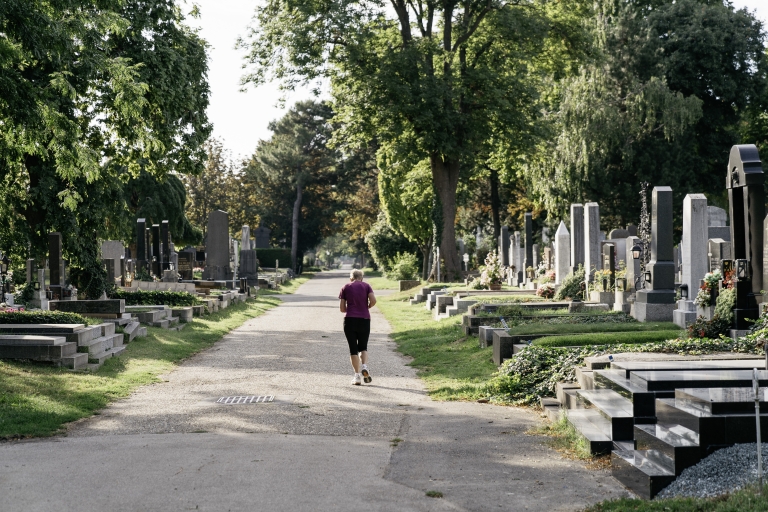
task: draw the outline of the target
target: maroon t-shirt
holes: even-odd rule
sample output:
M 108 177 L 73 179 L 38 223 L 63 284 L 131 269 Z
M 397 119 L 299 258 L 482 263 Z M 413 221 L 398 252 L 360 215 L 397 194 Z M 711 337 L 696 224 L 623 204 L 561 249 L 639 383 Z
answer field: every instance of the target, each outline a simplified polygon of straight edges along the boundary
M 347 308 L 346 317 L 370 319 L 370 315 L 368 307 L 368 294 L 373 292 L 371 286 L 367 283 L 360 281 L 354 281 L 345 285 L 341 290 L 339 295 L 339 299 L 344 299 L 347 303 Z

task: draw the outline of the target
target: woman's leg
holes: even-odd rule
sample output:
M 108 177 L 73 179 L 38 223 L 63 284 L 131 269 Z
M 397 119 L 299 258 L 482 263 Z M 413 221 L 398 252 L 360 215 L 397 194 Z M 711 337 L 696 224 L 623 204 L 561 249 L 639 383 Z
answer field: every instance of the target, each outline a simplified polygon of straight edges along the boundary
M 353 368 L 356 374 L 360 372 L 361 363 L 358 355 L 359 351 L 357 329 L 356 329 L 353 321 L 345 318 L 344 325 L 344 333 L 347 340 L 350 352 L 350 360 Z

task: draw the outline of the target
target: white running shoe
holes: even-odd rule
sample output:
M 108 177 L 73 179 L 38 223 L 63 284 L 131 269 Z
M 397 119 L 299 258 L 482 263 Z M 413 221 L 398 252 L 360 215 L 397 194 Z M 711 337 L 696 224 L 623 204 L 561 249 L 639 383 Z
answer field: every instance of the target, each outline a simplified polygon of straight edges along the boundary
M 367 367 L 367 365 L 363 365 L 361 371 L 363 379 L 365 383 L 369 383 L 372 382 L 372 378 L 369 371 Z
M 351 382 L 351 384 L 355 385 L 359 385 L 358 386 L 362 384 L 362 379 L 360 374 L 358 373 L 356 373 L 353 378 Z

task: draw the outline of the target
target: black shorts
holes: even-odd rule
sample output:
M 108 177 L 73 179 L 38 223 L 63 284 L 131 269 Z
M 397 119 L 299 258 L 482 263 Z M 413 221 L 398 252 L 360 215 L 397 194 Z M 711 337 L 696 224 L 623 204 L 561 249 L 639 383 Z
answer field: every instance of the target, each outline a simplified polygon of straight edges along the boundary
M 349 317 L 345 317 L 344 322 L 344 333 L 348 343 L 351 355 L 358 355 L 360 352 L 367 351 L 367 346 L 370 333 L 370 319 Z

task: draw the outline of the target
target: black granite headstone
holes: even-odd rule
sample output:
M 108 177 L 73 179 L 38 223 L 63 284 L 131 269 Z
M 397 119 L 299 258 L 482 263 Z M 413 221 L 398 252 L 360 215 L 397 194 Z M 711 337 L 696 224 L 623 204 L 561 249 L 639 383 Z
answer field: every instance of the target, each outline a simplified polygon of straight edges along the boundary
M 525 212 L 525 254 L 524 271 L 527 271 L 528 268 L 533 266 L 533 242 L 532 219 L 532 212 Z
M 171 244 L 169 227 L 169 223 L 167 220 L 163 220 L 160 225 L 160 234 L 162 249 L 162 269 L 166 270 L 170 269 L 170 262 Z
M 162 276 L 162 247 L 160 229 L 160 225 L 156 224 L 152 224 L 152 231 L 152 273 L 157 276 Z
M 608 291 L 613 289 L 615 281 L 615 263 L 616 259 L 615 254 L 615 246 L 612 244 L 605 244 L 603 247 L 603 269 L 606 269 L 610 271 L 610 275 L 608 277 L 608 287 L 603 291 Z
M 193 280 L 194 276 L 193 274 L 195 263 L 195 252 L 184 250 L 178 253 L 178 266 L 177 270 L 182 280 Z

